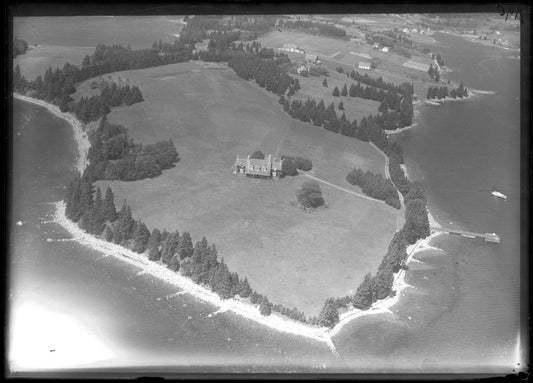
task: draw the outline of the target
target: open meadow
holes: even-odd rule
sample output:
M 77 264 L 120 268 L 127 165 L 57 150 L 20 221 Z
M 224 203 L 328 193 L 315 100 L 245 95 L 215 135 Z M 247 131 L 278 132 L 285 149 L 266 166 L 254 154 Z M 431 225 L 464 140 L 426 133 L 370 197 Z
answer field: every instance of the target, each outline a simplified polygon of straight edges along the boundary
M 348 79 L 343 74 L 338 78 L 338 73 L 334 73 L 337 66 L 342 66 L 344 70 L 349 72 L 353 70 L 362 74 L 366 73 L 373 77 L 382 77 L 385 81 L 397 84 L 408 81 L 414 84 L 415 92 L 420 98 L 424 98 L 428 88 L 432 83 L 425 81 L 429 78 L 427 71 L 432 60 L 428 56 L 416 51 L 412 51 L 413 55 L 410 59 L 391 52 L 382 52 L 363 42 L 349 41 L 285 30 L 281 32 L 274 31 L 262 36 L 258 39 L 264 47 L 280 48 L 285 44 L 294 44 L 309 53 L 318 55 L 323 67 L 327 69 L 332 77 L 332 82 L 340 81 L 344 84 L 342 76 L 346 79 L 349 87 Z M 329 92 L 330 97 L 334 86 L 328 88 L 320 89 L 323 78 L 305 78 L 299 77 L 302 86 L 301 95 L 305 97 L 315 94 L 318 99 Z M 352 111 L 346 111 L 347 117 L 352 114 L 357 115 L 372 110 L 373 106 L 368 104 L 369 100 L 355 99 L 355 102 L 350 107 Z M 358 69 L 359 61 L 369 62 L 375 59 L 378 63 L 376 70 L 370 70 Z M 377 105 L 372 113 L 377 113 L 378 102 Z M 331 97 L 333 101 L 337 98 Z M 337 100 L 336 105 L 341 100 Z
M 126 198 L 137 218 L 141 218 L 149 227 L 190 232 L 195 242 L 203 236 L 217 245 L 218 252 L 231 269 L 248 278 L 253 288 L 269 297 L 272 302 L 296 307 L 309 315 L 317 315 L 326 298 L 352 294 L 367 272 L 376 270 L 396 229 L 396 219 L 400 212 L 382 203 L 367 200 L 321 184 L 327 206 L 312 212 L 306 212 L 290 203 L 296 200 L 296 191 L 308 178 L 302 174 L 278 180 L 263 180 L 243 178 L 232 174 L 231 170 L 237 155 L 244 156 L 258 149 L 267 154 L 302 156 L 312 160 L 313 168 L 310 173 L 331 183 L 356 191 L 344 178 L 354 166 L 384 174 L 384 158 L 368 144 L 294 120 L 283 112 L 275 96 L 239 78 L 226 65 L 191 62 L 133 71 L 116 72 L 110 79 L 138 85 L 146 101 L 127 107 L 114 108 L 107 118 L 112 122 L 126 125 L 135 141 L 146 143 L 172 138 L 181 157 L 175 168 L 165 171 L 158 178 L 132 182 L 100 181 L 96 184 L 102 187 L 112 186 L 118 208 Z M 80 85 L 74 99 L 91 92 L 88 81 Z

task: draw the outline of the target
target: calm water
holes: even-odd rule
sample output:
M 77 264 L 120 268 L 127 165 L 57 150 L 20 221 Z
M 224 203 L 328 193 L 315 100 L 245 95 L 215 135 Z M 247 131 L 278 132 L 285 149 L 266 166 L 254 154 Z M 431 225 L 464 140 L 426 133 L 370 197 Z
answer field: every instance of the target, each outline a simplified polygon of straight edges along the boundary
M 358 333 L 365 341 L 364 345 L 384 354 L 396 368 L 415 367 L 449 369 L 454 367 L 482 371 L 496 370 L 511 371 L 520 361 L 516 354 L 520 309 L 519 293 L 520 273 L 520 205 L 519 160 L 520 128 L 519 123 L 520 97 L 519 61 L 505 58 L 511 54 L 473 44 L 454 37 L 440 35 L 436 38 L 445 45 L 440 51 L 449 67 L 454 68 L 449 78 L 476 89 L 496 91 L 496 95 L 482 95 L 466 102 L 449 103 L 439 107 L 423 107 L 418 127 L 402 134 L 400 140 L 405 150 L 410 174 L 423 179 L 431 209 L 443 226 L 478 232 L 497 232 L 503 241 L 498 245 L 458 237 L 440 236 L 433 244 L 445 252 L 429 251 L 417 255 L 421 262 L 412 264 L 406 281 L 416 289 L 408 289 L 398 308 L 393 310 L 398 320 L 393 324 L 383 318 L 347 328 L 343 343 L 350 351 L 360 348 Z M 492 197 L 489 190 L 494 186 L 509 197 L 507 202 Z
M 500 245 L 442 235 L 434 245 L 444 250 L 419 253 L 420 263 L 411 264 L 407 280 L 414 288 L 408 288 L 392 314 L 369 317 L 347 326 L 334 340 L 341 357 L 336 360 L 326 346 L 297 337 L 282 335 L 228 313 L 207 318 L 216 308 L 185 296 L 157 300 L 177 290 L 148 276 L 135 276 L 139 269 L 69 241 L 48 243 L 47 238 L 60 239 L 69 237 L 59 226 L 48 222 L 52 207 L 48 203 L 62 198 L 75 156 L 72 134 L 67 124 L 38 107 L 18 101 L 14 102 L 13 198 L 10 270 L 11 314 L 26 302 L 32 302 L 45 310 L 61 313 L 76 321 L 114 357 L 97 363 L 112 366 L 132 366 L 158 365 L 191 366 L 208 365 L 229 370 L 265 371 L 277 365 L 280 371 L 320 371 L 323 364 L 331 371 L 396 370 L 424 371 L 428 369 L 489 371 L 494 370 L 510 372 L 516 367 L 516 344 L 519 325 L 519 100 L 519 62 L 505 58 L 506 54 L 446 36 L 439 36 L 446 47 L 439 50 L 453 71 L 449 77 L 474 88 L 497 91 L 495 95 L 484 95 L 464 103 L 452 103 L 436 108 L 424 107 L 418 127 L 399 137 L 405 149 L 410 174 L 424 179 L 431 206 L 441 224 L 473 231 L 499 233 L 503 239 Z M 510 198 L 506 202 L 491 197 L 488 191 L 494 185 Z M 53 327 L 37 322 L 43 332 L 57 331 Z M 19 220 L 26 223 L 22 226 L 13 225 Z M 95 360 L 94 355 L 87 355 L 87 361 Z

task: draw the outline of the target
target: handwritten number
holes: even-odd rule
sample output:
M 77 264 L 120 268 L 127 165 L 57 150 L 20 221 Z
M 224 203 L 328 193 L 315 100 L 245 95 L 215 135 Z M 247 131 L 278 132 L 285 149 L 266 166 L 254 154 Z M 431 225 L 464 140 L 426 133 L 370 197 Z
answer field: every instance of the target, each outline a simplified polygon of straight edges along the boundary
M 499 11 L 500 16 L 504 16 L 505 15 L 506 22 L 509 18 L 509 16 L 513 16 L 514 14 L 514 18 L 515 20 L 519 19 L 522 25 L 523 21 L 521 17 L 521 13 L 522 11 L 521 9 L 513 10 L 508 10 L 506 11 L 504 7 L 498 3 L 497 8 Z

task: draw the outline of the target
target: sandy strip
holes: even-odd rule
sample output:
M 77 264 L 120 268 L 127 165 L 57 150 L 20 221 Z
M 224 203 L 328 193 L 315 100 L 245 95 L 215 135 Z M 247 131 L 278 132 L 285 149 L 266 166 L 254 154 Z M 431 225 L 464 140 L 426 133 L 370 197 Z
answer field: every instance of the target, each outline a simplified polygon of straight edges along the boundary
M 76 168 L 82 175 L 87 165 L 87 157 L 90 144 L 87 134 L 84 131 L 84 125 L 70 113 L 64 113 L 60 111 L 59 107 L 38 99 L 14 93 L 15 98 L 41 106 L 45 108 L 54 115 L 67 121 L 72 126 L 74 134 L 74 138 L 78 147 L 78 153 L 79 153 L 76 164 Z
M 116 244 L 95 237 L 85 232 L 65 216 L 65 205 L 63 201 L 57 201 L 55 205 L 54 221 L 62 226 L 72 235 L 72 239 L 81 244 L 103 253 L 106 257 L 111 255 L 122 261 L 141 268 L 142 272 L 153 276 L 177 287 L 201 301 L 212 304 L 217 307 L 219 312 L 230 311 L 243 317 L 278 331 L 304 337 L 326 343 L 334 355 L 339 356 L 331 339 L 347 324 L 358 317 L 390 312 L 390 308 L 399 301 L 399 293 L 408 285 L 404 281 L 405 271 L 403 270 L 396 274 L 393 286 L 396 295 L 374 303 L 368 310 L 353 309 L 341 314 L 339 323 L 331 329 L 305 324 L 274 312 L 269 316 L 260 315 L 259 305 L 254 305 L 245 301 L 235 298 L 223 300 L 217 294 L 185 277 L 167 268 L 149 260 L 146 255 L 137 253 Z M 62 113 L 58 107 L 35 98 L 14 94 L 15 97 L 47 108 L 53 114 L 68 121 L 74 130 L 74 137 L 78 145 L 79 156 L 76 167 L 82 174 L 87 164 L 87 155 L 90 144 L 82 123 L 69 113 Z M 408 248 L 409 256 L 405 263 L 410 262 L 414 254 L 429 247 L 429 243 L 432 238 L 442 233 L 436 232 L 427 238 L 419 241 Z M 433 218 L 428 211 L 431 223 Z
M 331 329 L 327 331 L 330 337 L 334 336 L 348 323 L 353 320 L 364 316 L 385 313 L 392 313 L 391 308 L 400 300 L 400 294 L 405 288 L 410 287 L 405 281 L 406 271 L 402 269 L 394 275 L 394 280 L 392 290 L 396 292 L 395 295 L 376 302 L 367 310 L 353 309 L 341 314 L 340 317 L 339 323 Z M 420 240 L 414 244 L 407 247 L 408 257 L 405 264 L 408 264 L 413 261 L 413 256 L 417 253 L 432 248 L 429 244 L 434 238 L 442 234 L 441 232 L 433 232 L 431 235 L 424 239 Z

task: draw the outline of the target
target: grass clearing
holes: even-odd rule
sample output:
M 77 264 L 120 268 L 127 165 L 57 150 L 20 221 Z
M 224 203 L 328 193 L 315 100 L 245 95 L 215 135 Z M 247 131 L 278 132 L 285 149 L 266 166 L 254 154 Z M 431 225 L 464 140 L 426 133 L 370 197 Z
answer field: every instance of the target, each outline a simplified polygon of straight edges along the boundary
M 309 315 L 317 315 L 327 297 L 344 295 L 353 292 L 366 273 L 375 271 L 395 230 L 398 211 L 380 203 L 374 203 L 321 184 L 328 207 L 310 213 L 290 205 L 296 198 L 295 193 L 307 179 L 302 175 L 272 181 L 243 178 L 232 174 L 231 169 L 237 154 L 243 156 L 259 149 L 266 153 L 297 155 L 313 160 L 312 174 L 337 185 L 353 189 L 345 180 L 345 176 L 354 166 L 383 175 L 385 159 L 369 145 L 292 119 L 282 111 L 276 97 L 237 77 L 231 69 L 210 69 L 197 61 L 133 71 L 118 72 L 111 76 L 126 78 L 141 88 L 145 101 L 128 107 L 115 108 L 108 117 L 110 121 L 126 125 L 134 139 L 146 143 L 172 138 L 182 158 L 175 168 L 168 170 L 155 179 L 132 182 L 97 182 L 101 187 L 112 186 L 118 206 L 126 198 L 136 217 L 141 218 L 148 226 L 189 231 L 195 241 L 204 236 L 216 244 L 219 252 L 231 268 L 249 279 L 252 286 L 272 300 L 291 307 L 295 306 Z

